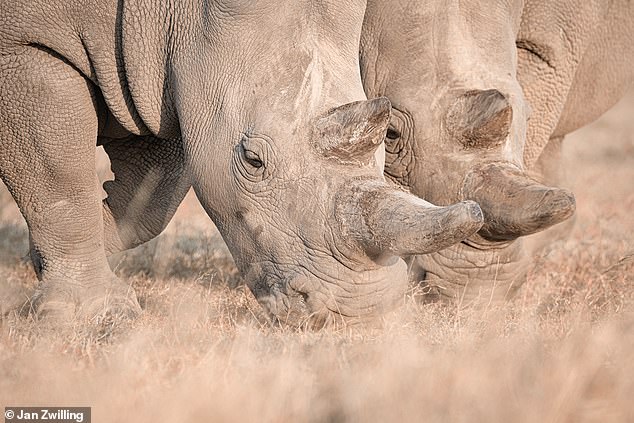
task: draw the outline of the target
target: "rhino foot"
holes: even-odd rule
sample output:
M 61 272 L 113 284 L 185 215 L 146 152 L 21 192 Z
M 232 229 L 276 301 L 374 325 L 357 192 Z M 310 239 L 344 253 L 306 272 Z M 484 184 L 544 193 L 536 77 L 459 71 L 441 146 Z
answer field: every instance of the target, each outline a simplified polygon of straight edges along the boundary
M 109 283 L 84 287 L 45 283 L 38 289 L 25 308 L 39 320 L 58 327 L 71 325 L 75 323 L 82 325 L 87 324 L 93 328 L 111 328 L 119 322 L 134 320 L 142 311 L 133 289 L 117 279 Z

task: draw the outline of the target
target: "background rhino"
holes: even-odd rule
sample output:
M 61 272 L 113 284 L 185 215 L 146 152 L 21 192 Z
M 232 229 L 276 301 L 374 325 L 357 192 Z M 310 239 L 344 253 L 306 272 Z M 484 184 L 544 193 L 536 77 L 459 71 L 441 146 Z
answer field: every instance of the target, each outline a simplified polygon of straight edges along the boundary
M 148 0 L 47 2 L 10 0 L 0 5 L 0 173 L 29 225 L 32 259 L 41 282 L 35 302 L 41 315 L 66 316 L 74 314 L 91 317 L 105 311 L 134 314 L 140 310 L 134 293 L 114 276 L 108 266 L 107 255 L 145 242 L 162 231 L 191 185 L 221 233 L 254 294 L 273 316 L 296 324 L 310 315 L 320 324 L 337 315 L 361 318 L 392 306 L 403 294 L 406 283 L 406 265 L 397 255 L 430 252 L 468 236 L 481 226 L 481 212 L 473 201 L 442 209 L 387 186 L 382 177 L 382 154 L 378 154 L 390 117 L 390 103 L 383 98 L 366 102 L 358 70 L 358 47 L 365 2 L 264 1 L 152 1 Z M 115 180 L 104 185 L 108 196 L 102 203 L 96 182 L 94 145 L 102 145 L 111 159 Z
M 486 1 L 391 1 L 371 0 L 366 13 L 360 51 L 363 82 L 368 96 L 387 96 L 395 107 L 386 140 L 386 174 L 418 196 L 438 204 L 447 204 L 466 198 L 477 200 L 486 220 L 478 234 L 446 250 L 414 259 L 413 272 L 443 296 L 468 300 L 481 296 L 487 300 L 504 297 L 511 293 L 523 282 L 536 241 L 528 249 L 522 236 L 538 232 L 570 217 L 574 211 L 574 198 L 568 190 L 547 186 L 561 182 L 560 153 L 564 135 L 592 121 L 617 101 L 632 82 L 634 50 L 634 3 L 627 1 L 578 1 L 514 0 L 506 2 Z

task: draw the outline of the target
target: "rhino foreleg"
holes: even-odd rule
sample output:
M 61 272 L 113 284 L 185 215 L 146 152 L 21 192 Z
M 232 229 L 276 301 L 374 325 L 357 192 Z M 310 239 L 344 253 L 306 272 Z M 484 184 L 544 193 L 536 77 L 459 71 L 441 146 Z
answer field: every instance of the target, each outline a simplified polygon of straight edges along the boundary
M 25 48 L 21 53 L 0 58 L 0 175 L 15 199 L 28 225 L 32 249 L 31 255 L 40 283 L 32 303 L 39 316 L 58 318 L 65 323 L 75 316 L 92 318 L 106 312 L 134 314 L 140 311 L 134 292 L 114 276 L 108 265 L 104 248 L 102 215 L 100 196 L 95 181 L 95 142 L 97 134 L 97 121 L 91 84 L 63 59 L 36 48 Z
M 104 144 L 104 148 L 111 161 L 111 168 L 116 178 L 103 184 L 108 196 L 103 202 L 104 212 L 104 226 L 105 248 L 108 256 L 137 246 L 150 240 L 162 232 L 173 216 L 178 206 L 185 196 L 190 186 L 190 178 L 186 170 L 182 144 L 179 139 L 169 140 L 147 137 L 132 136 L 123 140 L 113 140 Z

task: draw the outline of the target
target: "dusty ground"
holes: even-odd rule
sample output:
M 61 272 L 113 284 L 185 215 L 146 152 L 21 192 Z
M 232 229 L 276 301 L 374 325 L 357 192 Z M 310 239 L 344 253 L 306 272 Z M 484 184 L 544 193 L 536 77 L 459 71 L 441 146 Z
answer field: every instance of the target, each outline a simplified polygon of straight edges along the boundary
M 62 332 L 44 328 L 28 318 L 7 312 L 0 322 L 0 408 L 9 405 L 91 405 L 95 422 L 302 421 L 471 421 L 634 422 L 634 147 L 634 94 L 630 96 L 598 122 L 568 137 L 566 156 L 578 202 L 577 224 L 571 240 L 554 244 L 538 260 L 530 279 L 514 301 L 502 308 L 478 310 L 422 303 L 416 289 L 408 294 L 402 311 L 385 318 L 384 329 L 307 332 L 269 327 L 262 318 L 258 304 L 241 284 L 226 248 L 193 197 L 189 198 L 161 238 L 117 259 L 117 273 L 135 286 L 145 312 L 138 321 L 102 332 L 87 331 L 81 326 Z M 23 299 L 34 285 L 33 272 L 21 259 L 27 252 L 28 240 L 25 226 L 6 192 L 0 188 L 0 298 L 5 310 Z

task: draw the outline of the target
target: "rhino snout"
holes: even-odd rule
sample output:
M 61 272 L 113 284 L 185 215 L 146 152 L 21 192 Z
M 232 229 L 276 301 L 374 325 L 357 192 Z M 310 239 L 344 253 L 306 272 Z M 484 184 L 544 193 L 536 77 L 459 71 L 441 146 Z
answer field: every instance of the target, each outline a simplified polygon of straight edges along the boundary
M 251 272 L 248 281 L 258 280 L 251 287 L 255 297 L 274 321 L 292 326 L 316 329 L 330 325 L 362 323 L 372 320 L 397 307 L 402 300 L 407 287 L 407 266 L 403 260 L 395 259 L 392 264 L 365 271 L 353 270 L 336 261 L 325 260 L 309 266 L 303 266 L 291 269 L 287 266 L 281 266 L 274 270 L 268 265 L 266 270 L 262 267 Z M 275 275 L 294 275 L 286 278 Z M 313 267 L 312 272 L 306 269 Z

